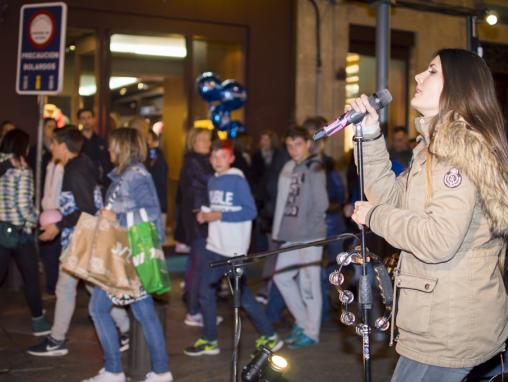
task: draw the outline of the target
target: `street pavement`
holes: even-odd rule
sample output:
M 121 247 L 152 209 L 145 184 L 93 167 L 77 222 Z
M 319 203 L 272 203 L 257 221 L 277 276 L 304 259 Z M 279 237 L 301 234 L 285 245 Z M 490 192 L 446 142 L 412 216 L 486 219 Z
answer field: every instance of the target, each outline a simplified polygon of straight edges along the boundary
M 26 348 L 37 343 L 41 340 L 31 334 L 30 317 L 22 292 L 0 289 L 0 382 L 49 382 L 60 381 L 65 382 L 80 381 L 96 374 L 103 365 L 103 354 L 87 311 L 89 296 L 81 284 L 78 293 L 77 307 L 68 336 L 69 354 L 63 357 L 34 357 L 25 353 Z M 180 286 L 181 276 L 176 273 L 173 277 L 173 287 L 170 302 L 166 309 L 166 333 L 167 347 L 170 358 L 170 367 L 176 382 L 202 382 L 229 381 L 231 373 L 231 356 L 232 348 L 233 312 L 230 298 L 219 302 L 219 312 L 225 318 L 219 329 L 220 354 L 216 356 L 189 357 L 183 354 L 183 349 L 193 343 L 201 334 L 200 328 L 184 326 L 185 306 L 181 298 L 182 292 Z M 319 345 L 296 350 L 282 349 L 279 354 L 286 357 L 289 363 L 289 369 L 285 375 L 285 380 L 293 382 L 314 381 L 363 381 L 361 349 L 361 338 L 350 329 L 335 322 L 330 322 L 323 325 Z M 381 342 L 372 342 L 372 382 L 389 381 L 397 358 L 393 348 L 388 347 L 388 342 L 385 337 Z M 240 369 L 249 362 L 257 336 L 253 327 L 246 316 L 242 315 L 242 334 L 240 350 Z M 282 338 L 288 337 L 291 327 L 290 316 L 286 311 L 283 322 L 276 327 L 278 332 Z M 44 305 L 50 319 L 52 319 L 55 299 L 45 298 Z M 128 370 L 128 353 L 123 353 L 124 370 Z M 338 317 L 338 311 L 333 316 Z

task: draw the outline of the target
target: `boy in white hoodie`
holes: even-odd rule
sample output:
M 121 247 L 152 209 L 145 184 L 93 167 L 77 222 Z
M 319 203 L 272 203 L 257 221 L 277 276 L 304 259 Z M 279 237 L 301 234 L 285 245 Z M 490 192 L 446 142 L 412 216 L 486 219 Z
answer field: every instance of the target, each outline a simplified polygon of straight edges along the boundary
M 193 346 L 187 348 L 184 353 L 191 356 L 199 356 L 204 354 L 213 355 L 220 353 L 217 338 L 217 329 L 216 320 L 217 315 L 216 292 L 215 284 L 220 281 L 226 270 L 225 267 L 209 268 L 208 263 L 247 253 L 250 242 L 252 223 L 257 214 L 255 203 L 249 186 L 241 170 L 230 167 L 235 158 L 232 145 L 226 141 L 216 141 L 212 146 L 211 163 L 216 175 L 208 181 L 208 189 L 210 208 L 203 208 L 197 215 L 197 219 L 200 224 L 209 222 L 206 250 L 206 261 L 201 264 L 203 277 L 200 282 L 199 293 L 199 299 L 204 319 L 203 336 L 196 341 Z M 284 345 L 275 333 L 265 313 L 246 284 L 245 276 L 241 280 L 241 305 L 246 311 L 256 329 L 261 335 L 256 342 L 256 347 L 265 346 L 273 351 L 277 351 Z

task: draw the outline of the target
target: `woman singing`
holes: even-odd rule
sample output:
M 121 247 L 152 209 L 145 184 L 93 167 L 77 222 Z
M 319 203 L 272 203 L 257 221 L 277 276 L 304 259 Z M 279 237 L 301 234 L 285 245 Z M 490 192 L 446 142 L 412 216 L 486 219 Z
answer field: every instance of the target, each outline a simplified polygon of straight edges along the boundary
M 368 113 L 362 123 L 367 141 L 364 145 L 365 191 L 368 202 L 356 202 L 353 218 L 357 223 L 365 225 L 392 245 L 402 250 L 395 277 L 395 286 L 398 296 L 394 303 L 394 314 L 398 331 L 396 350 L 400 356 L 391 382 L 459 382 L 476 366 L 490 359 L 503 350 L 508 333 L 508 301 L 502 278 L 506 238 L 508 233 L 508 147 L 504 122 L 496 97 L 492 76 L 483 59 L 468 51 L 459 49 L 444 49 L 437 52 L 426 70 L 416 76 L 417 88 L 410 105 L 420 114 L 415 123 L 420 136 L 409 169 L 397 177 L 393 174 L 384 140 L 380 132 L 377 113 L 369 104 L 364 94 L 347 108 Z

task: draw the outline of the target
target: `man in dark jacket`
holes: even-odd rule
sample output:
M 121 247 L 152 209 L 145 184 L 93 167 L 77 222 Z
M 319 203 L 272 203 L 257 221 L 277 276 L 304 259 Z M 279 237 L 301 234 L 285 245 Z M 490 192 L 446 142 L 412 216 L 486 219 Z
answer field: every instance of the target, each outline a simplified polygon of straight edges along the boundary
M 167 214 L 167 183 L 168 171 L 169 169 L 163 153 L 159 147 L 159 138 L 156 133 L 150 130 L 148 134 L 147 145 L 148 143 L 148 152 L 149 154 L 146 161 L 146 168 L 152 176 L 158 196 L 162 214 Z M 163 219 L 163 224 L 165 223 L 165 219 Z
M 83 108 L 78 111 L 77 116 L 79 123 L 79 127 L 85 139 L 83 143 L 82 152 L 91 159 L 97 172 L 99 183 L 104 193 L 109 184 L 109 180 L 107 174 L 112 170 L 113 166 L 110 161 L 107 142 L 93 131 L 94 130 L 96 123 L 95 115 L 92 109 Z

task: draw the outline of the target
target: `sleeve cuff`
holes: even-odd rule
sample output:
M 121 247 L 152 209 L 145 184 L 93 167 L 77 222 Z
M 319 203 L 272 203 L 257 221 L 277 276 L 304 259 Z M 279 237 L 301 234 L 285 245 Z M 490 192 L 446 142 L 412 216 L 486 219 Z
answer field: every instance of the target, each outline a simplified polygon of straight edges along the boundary
M 369 228 L 371 228 L 371 224 L 372 218 L 374 211 L 381 205 L 376 205 L 378 206 L 375 206 L 367 213 L 365 221 L 365 225 Z

